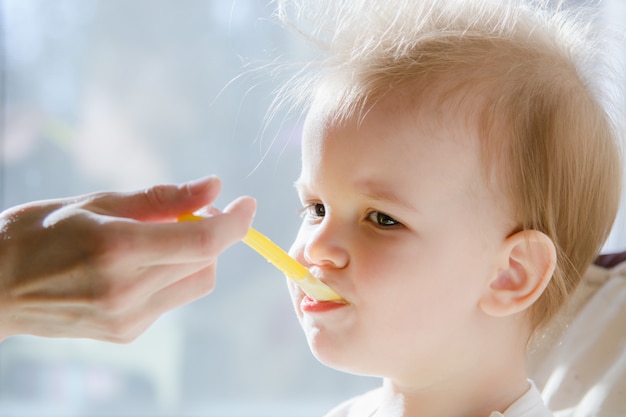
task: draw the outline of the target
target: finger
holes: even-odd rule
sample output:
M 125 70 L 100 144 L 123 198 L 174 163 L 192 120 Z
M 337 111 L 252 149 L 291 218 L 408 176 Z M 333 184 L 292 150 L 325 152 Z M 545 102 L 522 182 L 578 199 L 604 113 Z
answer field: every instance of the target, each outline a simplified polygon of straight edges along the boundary
M 250 197 L 241 197 L 229 205 L 228 211 L 193 222 L 169 223 L 124 223 L 121 227 L 129 227 L 131 231 L 124 233 L 123 247 L 147 265 L 157 265 L 190 262 L 199 262 L 213 259 L 230 246 L 243 238 L 250 227 L 256 208 L 256 201 Z
M 171 221 L 182 213 L 195 211 L 214 202 L 221 190 L 221 181 L 215 175 L 178 185 L 156 185 L 141 191 L 129 193 L 103 193 L 91 201 L 86 208 L 101 214 L 129 218 L 141 221 Z
M 195 274 L 199 271 L 204 270 L 212 264 L 215 264 L 215 259 L 210 261 L 162 265 L 147 268 L 138 276 L 134 279 L 130 280 L 126 280 L 118 287 L 112 290 L 102 299 L 98 300 L 98 308 L 105 314 L 112 316 L 116 316 L 124 314 L 136 308 L 137 302 L 141 300 L 147 299 L 164 288 Z
M 156 313 L 160 314 L 186 304 L 210 294 L 214 290 L 216 281 L 215 280 L 216 265 L 213 264 L 169 286 L 164 288 L 153 295 L 148 302 L 146 308 Z
M 166 287 L 155 293 L 146 300 L 135 304 L 133 309 L 123 313 L 107 317 L 106 319 L 95 322 L 92 331 L 92 338 L 118 343 L 127 343 L 132 341 L 140 335 L 158 319 L 164 313 L 194 301 L 212 292 L 215 286 L 215 263 Z

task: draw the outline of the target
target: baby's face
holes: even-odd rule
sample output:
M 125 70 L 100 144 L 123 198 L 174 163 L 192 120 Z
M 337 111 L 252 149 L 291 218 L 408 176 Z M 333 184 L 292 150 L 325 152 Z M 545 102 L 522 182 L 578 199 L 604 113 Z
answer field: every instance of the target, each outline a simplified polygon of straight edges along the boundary
M 359 374 L 408 378 L 418 374 L 422 378 L 440 377 L 442 364 L 452 369 L 466 362 L 464 340 L 473 336 L 474 325 L 483 317 L 478 302 L 494 272 L 494 257 L 499 245 L 511 231 L 509 222 L 484 182 L 477 139 L 460 121 L 464 118 L 425 102 L 419 112 L 409 109 L 402 98 L 393 97 L 378 103 L 360 122 L 357 116 L 341 124 L 332 124 L 318 101 L 309 114 L 303 134 L 302 169 L 297 187 L 305 212 L 300 230 L 290 253 L 349 302 L 344 305 L 326 305 L 312 302 L 294 285 L 289 285 L 294 304 L 312 350 L 321 361 L 335 368 Z

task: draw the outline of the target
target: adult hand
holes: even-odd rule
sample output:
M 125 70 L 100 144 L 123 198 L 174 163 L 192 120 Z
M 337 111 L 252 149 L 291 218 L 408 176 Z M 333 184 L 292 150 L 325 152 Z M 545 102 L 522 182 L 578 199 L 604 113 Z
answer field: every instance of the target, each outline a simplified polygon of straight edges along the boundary
M 251 224 L 255 209 L 255 201 L 249 197 L 242 197 L 234 201 L 222 212 L 197 222 L 175 222 L 178 215 L 208 206 L 216 199 L 221 187 L 219 179 L 211 177 L 180 185 L 159 185 L 140 192 L 126 193 L 103 192 L 71 198 L 35 202 L 19 206 L 0 213 L 0 341 L 14 334 L 28 334 L 50 337 L 82 337 L 117 342 L 133 341 L 164 312 L 208 294 L 215 286 L 216 257 L 228 247 L 243 238 Z

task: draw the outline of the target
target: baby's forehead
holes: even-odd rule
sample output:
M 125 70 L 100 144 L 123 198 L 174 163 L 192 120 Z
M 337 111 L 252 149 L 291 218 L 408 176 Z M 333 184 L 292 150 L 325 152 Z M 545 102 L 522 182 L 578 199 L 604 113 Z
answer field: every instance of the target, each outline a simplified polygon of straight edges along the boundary
M 306 125 L 327 129 L 351 123 L 363 125 L 365 121 L 371 119 L 372 112 L 384 112 L 390 115 L 406 115 L 403 121 L 419 124 L 420 128 L 441 129 L 460 129 L 473 132 L 479 130 L 481 115 L 490 99 L 487 92 L 491 89 L 488 83 L 459 88 L 458 83 L 449 83 L 444 77 L 437 80 L 417 80 L 413 82 L 407 82 L 384 91 L 374 89 L 370 92 L 362 86 L 346 82 L 342 85 L 340 80 L 332 79 L 321 82 L 315 93 L 306 117 Z
M 408 84 L 377 94 L 354 94 L 358 89 L 347 84 L 342 91 L 336 83 L 323 85 L 318 90 L 307 115 L 302 139 L 310 149 L 316 149 L 321 138 L 341 136 L 343 127 L 354 126 L 367 130 L 372 128 L 372 119 L 380 126 L 398 127 L 398 123 L 420 134 L 426 133 L 433 141 L 444 141 L 449 146 L 466 151 L 477 157 L 482 174 L 482 180 L 491 191 L 499 191 L 503 185 L 500 179 L 502 166 L 499 162 L 512 134 L 512 127 L 508 125 L 506 117 L 491 111 L 490 103 L 495 101 L 488 93 L 491 87 L 487 84 L 467 86 L 462 89 L 453 83 L 447 83 L 445 79 L 441 79 L 437 82 Z M 498 132 L 498 141 L 493 140 L 494 132 Z

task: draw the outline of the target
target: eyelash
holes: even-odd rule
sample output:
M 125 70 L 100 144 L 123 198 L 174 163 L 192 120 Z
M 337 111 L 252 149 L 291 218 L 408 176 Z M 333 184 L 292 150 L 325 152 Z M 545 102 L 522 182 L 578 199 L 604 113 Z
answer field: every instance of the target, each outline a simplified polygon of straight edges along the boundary
M 316 207 L 320 207 L 324 208 L 324 205 L 321 203 L 310 203 L 301 208 L 298 212 L 301 217 L 307 217 L 315 219 L 319 219 L 319 218 L 324 216 L 326 214 L 320 214 L 316 213 Z
M 384 213 L 376 211 L 373 211 L 368 214 L 368 219 L 372 220 L 372 215 L 376 215 L 376 220 L 372 222 L 381 227 L 392 227 L 401 225 L 401 223 L 396 220 L 392 217 Z
M 384 213 L 377 211 L 372 211 L 367 214 L 366 218 L 379 227 L 388 228 L 401 225 L 401 223 L 390 216 Z M 321 203 L 311 203 L 299 210 L 300 217 L 308 217 L 311 219 L 317 220 L 325 216 L 325 206 Z M 374 219 L 371 218 L 375 215 Z

